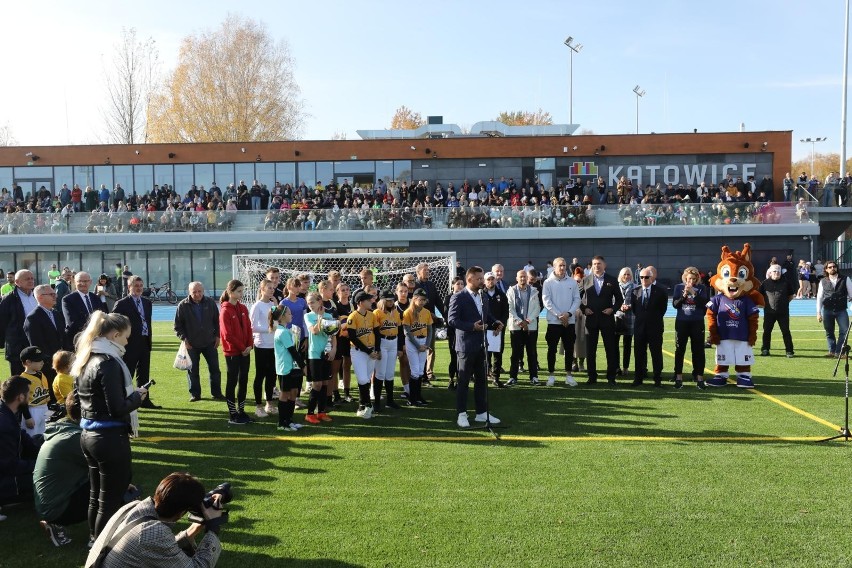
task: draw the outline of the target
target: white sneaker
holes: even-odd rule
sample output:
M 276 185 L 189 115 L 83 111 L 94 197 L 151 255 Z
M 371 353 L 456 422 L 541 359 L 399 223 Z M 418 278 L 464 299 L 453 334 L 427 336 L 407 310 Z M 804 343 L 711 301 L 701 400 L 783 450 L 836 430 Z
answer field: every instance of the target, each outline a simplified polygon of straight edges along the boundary
M 578 384 L 571 374 L 566 375 L 565 383 L 567 386 L 576 387 Z
M 466 413 L 460 413 L 458 416 L 457 421 L 457 425 L 462 428 L 469 428 L 470 424 Z
M 257 404 L 255 413 L 257 417 L 262 418 L 264 418 L 268 416 L 267 412 L 264 409 L 263 405 L 258 405 Z
M 365 420 L 370 419 L 372 418 L 373 414 L 372 415 L 373 409 L 372 407 L 366 407 L 362 416 Z
M 550 387 L 554 386 L 555 384 L 555 377 L 552 375 L 550 375 L 547 382 L 547 386 Z
M 273 390 L 273 397 L 274 399 L 278 399 L 280 394 L 280 391 L 278 387 L 274 385 Z
M 278 413 L 277 408 L 272 404 L 273 403 L 268 401 L 266 404 L 265 408 L 265 412 L 269 415 L 277 415 Z
M 488 421 L 491 424 L 499 424 L 501 421 L 494 416 L 487 413 L 483 413 L 475 415 L 475 422 L 484 422 Z
M 290 423 L 289 426 L 291 430 L 296 431 L 302 428 L 303 426 L 303 424 L 295 423 Z
M 536 377 L 532 377 L 530 380 L 531 385 L 537 386 L 540 384 L 538 378 Z
M 357 409 L 356 414 L 357 417 L 361 417 L 363 418 L 366 411 L 366 407 L 361 407 Z
M 295 408 L 298 409 L 306 409 L 307 405 L 299 399 L 296 399 L 295 404 Z

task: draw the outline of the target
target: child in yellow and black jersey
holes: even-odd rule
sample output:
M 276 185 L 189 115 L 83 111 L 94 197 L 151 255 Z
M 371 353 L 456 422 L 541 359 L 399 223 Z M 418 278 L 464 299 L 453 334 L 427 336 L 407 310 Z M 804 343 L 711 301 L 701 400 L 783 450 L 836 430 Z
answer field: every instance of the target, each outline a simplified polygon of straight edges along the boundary
M 391 291 L 382 292 L 378 307 L 374 312 L 379 332 L 379 347 L 381 355 L 376 367 L 375 378 L 373 385 L 373 394 L 376 401 L 380 400 L 382 385 L 384 385 L 386 393 L 386 405 L 390 408 L 400 408 L 394 401 L 393 394 L 394 370 L 403 344 L 399 341 L 402 336 L 401 331 L 401 315 L 394 305 L 395 296 Z
M 370 309 L 372 302 L 371 295 L 363 291 L 358 291 L 354 299 L 355 310 L 347 317 L 347 326 L 349 338 L 352 346 L 351 354 L 352 364 L 358 384 L 360 398 L 357 416 L 367 419 L 371 418 L 373 413 L 373 406 L 370 400 L 370 382 L 378 360 L 381 354 L 377 347 L 378 325 L 374 314 Z
M 50 389 L 48 381 L 41 371 L 44 365 L 45 359 L 42 350 L 35 346 L 30 346 L 21 351 L 20 358 L 25 370 L 19 375 L 30 381 L 30 386 L 27 404 L 21 408 L 27 432 L 30 436 L 44 435 L 50 395 Z
M 409 384 L 410 390 L 408 405 L 424 406 L 429 403 L 422 396 L 422 384 L 421 380 L 425 372 L 427 348 L 431 341 L 433 319 L 431 313 L 425 307 L 427 300 L 427 293 L 422 289 L 417 289 L 414 293 L 410 306 L 403 314 L 403 328 L 406 339 L 405 348 L 408 358 L 411 376 Z

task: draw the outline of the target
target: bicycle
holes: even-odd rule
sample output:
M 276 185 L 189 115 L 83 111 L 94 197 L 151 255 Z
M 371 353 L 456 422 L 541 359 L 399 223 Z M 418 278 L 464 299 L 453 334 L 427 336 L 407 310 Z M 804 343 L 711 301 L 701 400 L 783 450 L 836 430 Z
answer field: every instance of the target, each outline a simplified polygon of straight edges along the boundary
M 176 293 L 171 288 L 171 281 L 168 281 L 159 286 L 154 283 L 149 283 L 148 287 L 144 290 L 143 295 L 152 301 L 166 301 L 173 305 L 177 303 L 178 299 Z

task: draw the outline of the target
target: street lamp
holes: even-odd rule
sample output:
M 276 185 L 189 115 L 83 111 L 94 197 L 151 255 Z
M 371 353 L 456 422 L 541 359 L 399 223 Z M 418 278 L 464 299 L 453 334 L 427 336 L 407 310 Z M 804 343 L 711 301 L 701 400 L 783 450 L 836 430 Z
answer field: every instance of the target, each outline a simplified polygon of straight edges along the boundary
M 640 133 L 639 132 L 639 99 L 646 94 L 646 91 L 641 89 L 639 85 L 636 85 L 633 90 L 636 95 L 636 134 Z
M 583 45 L 573 43 L 573 37 L 569 36 L 563 43 L 570 49 L 569 56 L 569 124 L 573 124 L 573 53 L 579 53 L 582 49 Z
M 814 165 L 815 145 L 816 143 L 826 141 L 828 137 L 821 137 L 811 138 L 809 137 L 804 139 L 800 139 L 801 143 L 812 143 L 811 162 L 811 175 L 814 175 Z

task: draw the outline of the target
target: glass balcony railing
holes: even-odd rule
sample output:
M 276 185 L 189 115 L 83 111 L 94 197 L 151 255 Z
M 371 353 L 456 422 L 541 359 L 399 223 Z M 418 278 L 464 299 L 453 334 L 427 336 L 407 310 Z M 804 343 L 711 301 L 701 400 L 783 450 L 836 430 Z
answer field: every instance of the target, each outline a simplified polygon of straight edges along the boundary
M 792 224 L 817 222 L 817 214 L 812 204 L 726 202 L 722 203 L 682 204 L 578 205 L 500 207 L 484 205 L 442 208 L 273 210 L 269 211 L 177 211 L 62 213 L 0 213 L 0 234 L 13 235 L 70 233 L 75 234 L 175 232 L 258 231 L 294 231 L 501 228 L 691 226 L 751 224 Z

